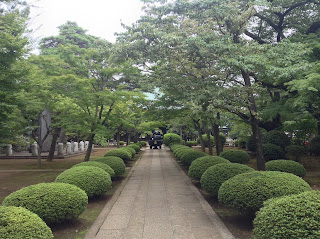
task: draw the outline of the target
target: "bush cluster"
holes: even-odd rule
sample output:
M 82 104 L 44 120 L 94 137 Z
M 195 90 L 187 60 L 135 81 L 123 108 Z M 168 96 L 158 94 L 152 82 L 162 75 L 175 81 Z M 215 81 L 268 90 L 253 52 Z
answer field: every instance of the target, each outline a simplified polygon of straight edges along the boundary
M 80 166 L 78 167 L 74 167 L 67 170 L 58 175 L 55 181 L 56 182 L 73 184 L 84 190 L 89 198 L 102 194 L 108 191 L 111 187 L 112 183 L 110 175 L 106 172 L 103 169 L 91 166 Z
M 318 135 L 313 138 L 311 140 L 308 146 L 309 148 L 309 152 L 312 154 L 316 155 L 320 155 L 320 135 Z
M 236 175 L 252 171 L 254 171 L 255 170 L 245 165 L 236 163 L 222 163 L 210 167 L 204 172 L 200 180 L 201 186 L 205 191 L 217 197 L 219 189 L 223 183 Z
M 252 134 L 248 139 L 246 143 L 246 147 L 248 151 L 255 152 L 256 152 L 256 148 L 254 136 Z
M 133 148 L 136 152 L 137 154 L 140 150 L 141 146 L 138 144 L 131 144 L 126 147 L 129 147 Z
M 104 156 L 106 157 L 111 156 L 119 157 L 120 158 L 124 161 L 127 161 L 131 159 L 131 154 L 127 151 L 120 148 L 118 149 L 116 149 L 108 151 Z
M 72 167 L 85 166 L 92 166 L 100 168 L 104 170 L 108 173 L 109 173 L 110 177 L 113 178 L 115 177 L 115 173 L 113 169 L 108 165 L 97 161 L 89 161 L 87 162 L 82 162 L 75 165 Z
M 276 144 L 267 143 L 262 145 L 264 153 L 265 160 L 267 161 L 280 159 L 284 158 L 284 153 L 283 149 L 279 146 L 275 145 Z
M 130 153 L 132 159 L 136 153 L 136 151 L 133 147 L 127 146 L 125 147 L 120 148 L 123 150 L 125 150 Z
M 186 146 L 190 147 L 195 146 L 197 145 L 197 141 L 186 141 Z
M 180 158 L 181 162 L 186 165 L 191 165 L 191 164 L 195 159 L 208 155 L 205 153 L 200 151 L 192 150 L 187 150 L 189 151 L 184 151 L 186 152 L 182 154 Z
M 287 152 L 287 156 L 291 159 L 293 158 L 294 160 L 298 162 L 300 161 L 300 157 L 305 153 L 305 147 L 304 147 L 300 145 L 290 145 L 286 147 L 285 150 Z
M 271 199 L 265 202 L 264 206 L 257 214 L 253 222 L 254 226 L 253 232 L 256 239 L 283 238 L 306 238 L 315 239 L 320 238 L 320 191 L 309 191 L 300 194 Z
M 300 177 L 304 177 L 306 175 L 306 171 L 303 165 L 297 162 L 290 160 L 274 160 L 266 163 L 266 170 L 269 171 L 278 171 L 290 173 L 294 174 Z
M 163 139 L 163 143 L 167 146 L 168 146 L 172 143 L 176 143 L 180 144 L 182 140 L 180 136 L 176 134 L 172 133 L 168 133 L 164 135 Z
M 232 163 L 238 163 L 245 164 L 249 162 L 250 158 L 249 154 L 241 150 L 230 150 L 222 152 L 219 156 L 224 158 L 228 160 Z
M 181 160 L 182 156 L 187 153 L 190 152 L 194 151 L 194 150 L 186 146 L 184 148 L 180 148 L 176 150 L 174 154 L 175 154 L 176 158 L 179 160 Z
M 97 158 L 95 161 L 107 164 L 108 165 L 113 169 L 115 173 L 115 177 L 118 177 L 122 175 L 125 171 L 126 166 L 125 165 L 122 159 L 118 157 L 114 156 L 109 156 L 107 157 Z
M 203 134 L 202 136 L 203 142 L 204 140 L 205 147 L 208 147 L 208 139 L 206 134 Z M 211 134 L 210 137 L 210 141 L 209 141 L 211 146 L 214 146 L 215 140 L 214 142 L 214 138 Z M 200 144 L 200 138 L 198 138 L 196 142 L 198 143 L 196 144 Z
M 201 179 L 201 177 L 206 170 L 210 167 L 217 164 L 224 163 L 230 163 L 227 159 L 217 156 L 203 156 L 205 157 L 201 157 L 194 160 L 191 164 L 188 171 L 188 175 L 192 178 L 199 180 Z
M 283 172 L 267 171 L 264 172 L 260 171 L 253 171 L 255 172 L 244 173 L 233 177 L 223 183 L 220 188 L 218 194 L 218 200 L 226 206 L 237 209 L 248 214 L 252 215 L 262 207 L 264 202 L 268 199 L 287 195 L 298 194 L 306 191 L 310 191 L 311 189 L 307 182 L 295 175 Z
M 88 202 L 88 198 L 85 192 L 80 188 L 70 184 L 64 183 L 41 183 L 34 185 L 30 185 L 12 193 L 5 198 L 3 202 L 3 206 L 13 206 L 26 208 L 32 212 L 35 213 L 47 223 L 58 223 L 69 220 L 75 219 L 86 209 Z
M 139 144 L 141 148 L 146 146 L 148 144 L 144 141 L 139 141 L 138 144 Z
M 262 140 L 263 143 L 266 144 L 273 144 L 279 146 L 283 150 L 288 146 L 289 146 L 291 142 L 290 143 L 290 138 L 283 132 L 282 131 L 272 130 L 263 135 Z
M 23 239 L 27 238 L 48 239 L 52 239 L 53 235 L 51 230 L 46 224 L 37 214 L 33 213 L 26 209 L 21 207 L 8 206 L 0 206 L 0 239 Z

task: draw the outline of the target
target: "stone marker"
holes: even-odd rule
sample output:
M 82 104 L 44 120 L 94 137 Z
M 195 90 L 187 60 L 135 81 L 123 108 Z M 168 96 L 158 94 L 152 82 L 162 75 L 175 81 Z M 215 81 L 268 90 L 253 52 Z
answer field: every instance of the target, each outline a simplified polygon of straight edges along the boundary
M 83 141 L 80 141 L 79 145 L 79 149 L 80 151 L 84 151 L 85 150 L 84 146 L 85 148 L 84 143 Z
M 12 156 L 13 152 L 12 149 L 12 145 L 10 144 L 9 143 L 6 147 L 6 156 Z
M 36 142 L 35 143 L 31 145 L 31 148 L 32 156 L 38 156 L 38 146 Z
M 85 151 L 89 150 L 88 149 L 89 141 L 85 141 Z
M 71 148 L 71 144 L 72 143 L 68 142 L 66 144 L 66 152 L 67 154 L 71 154 L 72 152 Z
M 63 143 L 59 143 L 58 146 L 58 155 L 63 155 Z
M 78 152 L 78 142 L 73 142 L 73 152 L 76 153 Z

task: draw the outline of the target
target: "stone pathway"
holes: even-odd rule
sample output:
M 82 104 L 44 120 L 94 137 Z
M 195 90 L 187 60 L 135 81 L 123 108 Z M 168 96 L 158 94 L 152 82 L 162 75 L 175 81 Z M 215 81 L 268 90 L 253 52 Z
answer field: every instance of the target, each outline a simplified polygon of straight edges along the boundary
M 206 239 L 229 239 L 234 238 L 212 209 L 171 156 L 167 148 L 159 150 L 154 150 L 146 149 L 139 161 L 133 168 L 128 178 L 118 190 L 119 192 L 115 194 L 92 227 L 86 235 L 86 239 L 150 239 Z

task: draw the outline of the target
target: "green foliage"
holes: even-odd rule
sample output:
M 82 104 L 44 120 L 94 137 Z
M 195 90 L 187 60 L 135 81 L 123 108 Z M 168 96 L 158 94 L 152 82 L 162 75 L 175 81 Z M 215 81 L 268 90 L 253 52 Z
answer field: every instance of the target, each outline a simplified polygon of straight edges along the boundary
M 287 152 L 287 156 L 289 157 L 293 157 L 297 162 L 300 161 L 300 157 L 304 154 L 305 154 L 305 147 L 304 147 L 300 145 L 290 145 L 286 147 L 285 150 Z
M 214 195 L 215 196 L 219 195 L 218 194 L 219 189 L 224 182 L 233 177 L 236 175 L 252 171 L 254 171 L 255 170 L 245 165 L 236 163 L 222 163 L 210 167 L 204 172 L 200 180 L 201 186 L 207 192 Z
M 120 158 L 124 160 L 122 161 L 127 161 L 131 159 L 131 154 L 125 150 L 119 149 L 114 149 L 116 150 L 111 150 L 107 152 L 104 156 L 106 157 L 111 156 L 119 157 Z
M 207 136 L 208 135 L 204 134 L 202 136 L 203 142 L 204 140 L 205 147 L 208 147 L 208 141 Z M 214 138 L 211 134 L 210 137 L 210 145 L 214 146 L 215 140 L 214 142 Z M 200 144 L 200 138 L 197 139 L 197 144 Z
M 55 182 L 67 183 L 75 185 L 84 190 L 89 198 L 91 198 L 95 196 L 104 194 L 106 192 L 111 188 L 112 184 L 111 178 L 109 174 L 105 171 L 103 169 L 91 166 L 81 166 L 77 167 L 74 167 L 67 170 L 58 175 Z
M 197 145 L 197 141 L 186 141 L 186 146 L 190 147 L 195 146 Z
M 253 222 L 254 226 L 253 232 L 256 239 L 285 238 L 304 238 L 315 239 L 320 238 L 320 223 L 319 225 L 320 217 L 320 191 L 309 191 L 296 195 L 286 196 L 269 200 L 265 202 L 264 207 L 261 208 Z
M 190 151 L 186 151 L 186 153 L 182 154 L 180 158 L 181 162 L 186 165 L 191 165 L 192 162 L 196 159 L 200 157 L 207 156 L 207 154 L 206 153 L 194 150 L 188 150 Z
M 320 135 L 318 135 L 313 138 L 311 140 L 309 144 L 309 152 L 312 154 L 316 155 L 320 155 Z
M 139 152 L 141 147 L 139 146 L 141 145 L 135 144 L 131 144 L 127 147 L 129 147 L 133 148 L 136 152 L 137 154 Z
M 189 152 L 194 151 L 189 147 L 185 146 L 182 148 L 180 148 L 176 150 L 175 151 L 174 153 L 178 160 L 181 160 L 181 157 L 185 154 Z
M 255 140 L 253 135 L 251 135 L 248 139 L 246 143 L 246 146 L 247 150 L 252 151 L 250 152 L 255 152 L 256 150 Z
M 106 156 L 108 157 L 97 158 L 95 161 L 107 164 L 108 165 L 113 169 L 115 173 L 115 177 L 118 177 L 122 175 L 125 171 L 125 167 L 126 167 L 122 159 L 118 157 L 114 156 Z
M 217 156 L 203 156 L 205 157 L 201 157 L 194 160 L 191 164 L 188 171 L 188 175 L 192 178 L 200 180 L 204 172 L 210 167 L 217 164 L 224 163 L 230 163 L 227 159 Z
M 133 147 L 125 146 L 127 147 L 123 147 L 120 149 L 128 151 L 131 155 L 131 158 L 134 157 L 135 153 L 136 155 L 136 151 Z
M 284 149 L 291 144 L 290 139 L 285 133 L 280 131 L 273 130 L 268 132 L 263 136 L 262 141 L 266 144 L 268 143 L 273 144 L 279 146 L 284 150 Z
M 125 143 L 124 141 L 119 141 L 119 143 L 122 147 Z
M 115 177 L 115 173 L 113 169 L 110 166 L 100 162 L 94 161 L 88 161 L 86 162 L 82 162 L 75 165 L 72 167 L 85 166 L 92 166 L 100 168 L 104 170 L 109 174 L 111 178 L 114 178 Z
M 269 171 L 278 171 L 290 173 L 294 174 L 300 177 L 304 177 L 306 175 L 306 171 L 303 165 L 297 162 L 290 160 L 274 160 L 266 163 L 266 170 Z
M 274 160 L 283 158 L 284 156 L 284 152 L 281 147 L 270 143 L 269 143 L 261 145 L 263 146 L 264 156 L 266 161 Z
M 181 143 L 171 143 L 169 146 L 170 150 L 173 152 L 179 148 L 184 147 L 186 146 L 179 144 Z
M 250 158 L 249 154 L 241 150 L 230 150 L 222 152 L 219 156 L 225 158 L 231 162 L 232 163 L 238 163 L 245 164 L 249 162 Z
M 176 134 L 172 133 L 168 133 L 164 135 L 163 139 L 163 143 L 168 146 L 172 143 L 178 143 L 179 143 L 179 145 L 182 140 L 180 136 Z
M 52 239 L 53 235 L 51 230 L 46 224 L 37 214 L 33 213 L 26 209 L 21 207 L 16 207 L 10 206 L 8 207 L 4 206 L 0 206 L 0 239 L 23 239 L 30 238 L 45 239 Z
M 140 144 L 140 147 L 144 147 L 148 144 L 144 141 L 139 141 L 138 144 Z
M 13 206 L 25 208 L 36 214 L 47 223 L 59 223 L 77 218 L 86 209 L 88 202 L 88 197 L 84 191 L 78 187 L 67 183 L 41 183 L 34 185 L 30 185 L 10 194 L 4 199 L 3 204 L 5 206 Z
M 311 187 L 304 180 L 297 176 L 289 173 L 270 171 L 255 171 L 234 176 L 222 184 L 218 193 L 218 200 L 226 206 L 237 209 L 245 213 L 253 215 L 257 211 L 263 206 L 264 201 L 273 198 L 287 195 L 296 194 L 311 190 Z

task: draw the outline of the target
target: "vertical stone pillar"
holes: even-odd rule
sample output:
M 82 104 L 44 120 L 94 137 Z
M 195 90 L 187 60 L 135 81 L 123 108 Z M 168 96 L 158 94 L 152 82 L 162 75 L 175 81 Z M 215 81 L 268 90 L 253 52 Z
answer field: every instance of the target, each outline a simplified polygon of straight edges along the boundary
M 32 156 L 38 156 L 38 146 L 36 142 L 35 143 L 31 145 Z
M 12 156 L 13 152 L 12 149 L 12 145 L 10 144 L 9 143 L 6 147 L 6 156 Z
M 89 143 L 89 141 L 85 141 L 85 151 L 89 150 L 88 149 Z
M 79 149 L 80 151 L 84 151 L 85 150 L 84 146 L 84 142 L 82 141 L 80 141 L 79 145 Z
M 74 142 L 73 145 L 73 152 L 76 153 L 78 152 L 78 142 Z
M 66 145 L 66 154 L 68 154 L 68 155 L 72 153 L 71 147 L 71 143 L 69 142 L 67 142 Z
M 58 155 L 63 155 L 63 143 L 59 143 L 58 146 Z

